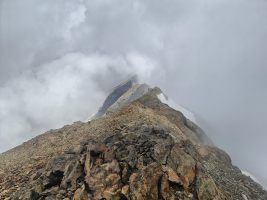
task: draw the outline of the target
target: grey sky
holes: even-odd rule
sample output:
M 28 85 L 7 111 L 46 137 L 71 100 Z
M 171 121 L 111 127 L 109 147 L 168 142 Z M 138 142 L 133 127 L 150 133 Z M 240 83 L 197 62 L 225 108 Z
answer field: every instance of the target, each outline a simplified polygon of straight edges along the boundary
M 261 0 L 146 0 L 127 1 L 123 0 L 78 0 L 74 1 L 68 0 L 0 0 L 0 151 L 6 150 L 50 128 L 57 128 L 72 121 L 88 119 L 102 102 L 110 87 L 131 73 L 136 73 L 147 83 L 159 86 L 178 103 L 190 109 L 198 115 L 210 136 L 218 145 L 229 153 L 237 165 L 253 174 L 267 186 L 267 168 L 266 145 L 267 137 L 265 125 L 267 121 L 267 0 Z

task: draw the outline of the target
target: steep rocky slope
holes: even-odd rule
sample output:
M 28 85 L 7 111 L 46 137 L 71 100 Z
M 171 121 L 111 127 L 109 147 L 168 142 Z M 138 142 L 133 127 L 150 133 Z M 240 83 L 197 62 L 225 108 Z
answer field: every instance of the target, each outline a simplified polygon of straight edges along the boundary
M 57 130 L 52 130 L 0 155 L 0 199 L 73 199 L 77 200 L 86 199 L 126 199 L 141 200 L 145 199 L 152 200 L 156 199 L 173 200 L 177 199 L 190 200 L 221 200 L 225 199 L 242 200 L 267 200 L 267 193 L 260 186 L 248 177 L 243 175 L 239 169 L 232 165 L 230 157 L 223 151 L 211 145 L 208 138 L 203 131 L 180 112 L 173 109 L 159 100 L 158 96 L 161 92 L 159 88 L 149 89 L 146 85 L 138 84 L 136 80 L 131 79 L 113 90 L 106 100 L 95 119 L 85 123 L 77 122 Z

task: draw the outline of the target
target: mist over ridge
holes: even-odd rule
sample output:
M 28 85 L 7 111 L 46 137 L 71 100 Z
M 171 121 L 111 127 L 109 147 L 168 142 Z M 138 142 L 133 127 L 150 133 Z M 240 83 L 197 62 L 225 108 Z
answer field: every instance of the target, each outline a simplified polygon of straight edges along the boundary
M 46 1 L 36 0 L 15 1 L 1 0 L 0 5 L 0 140 L 0 152 L 4 151 L 21 143 L 47 130 L 80 120 L 85 121 L 93 114 L 102 103 L 111 88 L 133 73 L 137 74 L 142 82 L 158 86 L 176 102 L 188 108 L 202 119 L 206 125 L 207 133 L 217 144 L 231 155 L 235 163 L 255 176 L 267 186 L 266 132 L 264 125 L 267 120 L 266 62 L 267 42 L 267 2 L 263 0 L 250 1 L 246 0 L 232 1 L 228 0 L 176 1 L 148 1 L 96 0 L 90 1 L 50 0 Z

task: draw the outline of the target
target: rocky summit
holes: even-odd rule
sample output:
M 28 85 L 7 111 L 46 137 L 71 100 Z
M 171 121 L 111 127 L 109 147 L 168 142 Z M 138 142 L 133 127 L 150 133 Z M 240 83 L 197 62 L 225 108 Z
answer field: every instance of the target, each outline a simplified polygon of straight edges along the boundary
M 135 76 L 114 89 L 107 98 L 97 114 L 88 122 L 76 122 L 59 129 L 49 131 L 30 140 L 0 155 L 0 200 L 20 199 L 47 200 L 141 200 L 267 200 L 267 192 L 258 184 L 249 177 L 242 174 L 238 167 L 232 165 L 230 157 L 222 150 L 214 146 L 204 132 L 191 120 L 186 118 L 183 113 L 162 102 L 158 96 L 163 94 L 159 88 L 151 88 L 145 84 L 139 84 Z

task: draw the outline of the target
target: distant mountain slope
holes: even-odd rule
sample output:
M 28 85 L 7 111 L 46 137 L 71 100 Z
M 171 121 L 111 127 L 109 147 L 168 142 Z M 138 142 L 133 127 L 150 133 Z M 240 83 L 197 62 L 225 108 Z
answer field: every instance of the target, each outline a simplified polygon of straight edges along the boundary
M 158 88 L 150 88 L 145 84 L 140 84 L 133 80 L 129 80 L 114 89 L 107 98 L 99 112 L 97 118 L 86 123 L 78 122 L 43 134 L 27 142 L 0 155 L 0 199 L 44 199 L 87 200 L 104 199 L 111 200 L 115 199 L 148 200 L 227 200 L 267 200 L 267 194 L 261 186 L 245 175 L 236 167 L 232 165 L 230 157 L 223 151 L 212 145 L 212 143 L 202 130 L 193 122 L 185 117 L 180 111 L 175 110 L 164 103 L 158 96 L 163 92 Z
M 94 117 L 95 118 L 99 117 L 103 115 L 107 112 L 108 108 L 110 108 L 117 100 L 129 90 L 136 84 L 137 84 L 137 78 L 135 75 L 128 80 L 121 84 L 115 87 L 111 93 L 108 96 L 101 107 L 100 108 L 98 112 Z

